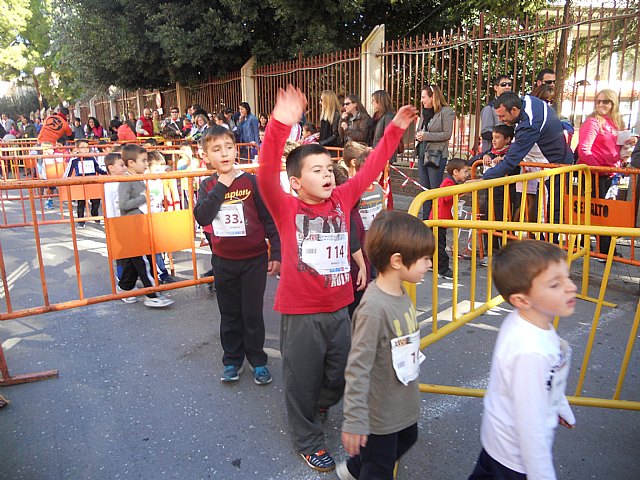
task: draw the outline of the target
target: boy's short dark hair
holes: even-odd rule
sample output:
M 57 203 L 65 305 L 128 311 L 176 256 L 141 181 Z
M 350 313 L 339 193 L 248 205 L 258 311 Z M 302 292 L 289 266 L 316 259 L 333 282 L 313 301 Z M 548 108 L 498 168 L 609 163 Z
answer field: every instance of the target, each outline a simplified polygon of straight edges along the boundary
M 446 170 L 449 175 L 453 175 L 453 171 L 456 170 L 461 170 L 465 167 L 469 167 L 469 163 L 464 159 L 455 157 L 457 158 L 453 158 L 448 161 L 446 166 Z
M 423 256 L 432 257 L 435 247 L 434 237 L 430 229 L 419 219 L 405 212 L 395 210 L 391 211 L 383 210 L 375 217 L 365 238 L 365 251 L 372 265 L 380 272 L 384 272 L 389 265 L 391 256 L 396 253 L 400 253 L 402 257 L 402 263 L 408 268 Z
M 551 243 L 535 240 L 509 241 L 492 260 L 493 273 L 492 277 L 498 291 L 508 303 L 511 295 L 521 293 L 527 294 L 530 290 L 533 280 L 553 263 L 566 262 L 567 256 L 565 251 Z
M 329 151 L 323 146 L 318 144 L 312 143 L 313 144 L 301 145 L 290 152 L 286 160 L 286 171 L 288 177 L 293 177 L 300 178 L 304 159 L 312 155 L 326 155 L 330 157 Z
M 357 155 L 355 159 L 355 171 L 357 172 L 362 168 L 371 152 L 370 150 L 366 150 L 368 151 L 364 151 Z
M 104 157 L 104 161 L 106 169 L 107 169 L 107 173 L 109 173 L 108 167 L 114 165 L 116 161 L 122 158 L 120 153 L 109 153 Z
M 503 125 L 497 125 L 493 127 L 492 132 L 498 133 L 502 135 L 504 136 L 502 137 L 513 139 L 515 134 L 514 132 L 514 128 L 513 126 Z
M 217 125 L 209 127 L 205 130 L 201 139 L 200 144 L 203 150 L 205 150 L 208 144 L 213 141 L 217 139 L 226 137 L 232 141 L 235 146 L 235 137 L 233 133 L 227 128 Z
M 311 134 L 313 134 L 317 133 L 317 128 L 315 124 L 311 123 L 305 123 L 303 127 L 304 128 L 308 130 Z
M 143 145 L 157 146 L 158 144 L 156 139 L 154 138 L 148 138 L 144 140 Z
M 505 92 L 496 99 L 494 103 L 494 109 L 498 109 L 500 106 L 504 106 L 506 110 L 510 112 L 514 107 L 521 111 L 523 106 L 521 98 L 515 93 L 511 91 Z
M 349 179 L 348 171 L 343 167 L 339 165 L 334 165 L 333 170 L 335 181 L 336 186 L 342 185 L 343 184 Z
M 76 139 L 75 142 L 75 147 L 78 148 L 80 144 L 86 144 L 88 147 L 89 143 L 88 139 L 84 138 L 80 138 L 82 139 Z
M 140 154 L 147 153 L 144 147 L 140 145 L 136 144 L 127 144 L 122 147 L 121 154 L 122 158 L 124 161 L 126 166 L 128 166 L 130 160 L 135 162 Z

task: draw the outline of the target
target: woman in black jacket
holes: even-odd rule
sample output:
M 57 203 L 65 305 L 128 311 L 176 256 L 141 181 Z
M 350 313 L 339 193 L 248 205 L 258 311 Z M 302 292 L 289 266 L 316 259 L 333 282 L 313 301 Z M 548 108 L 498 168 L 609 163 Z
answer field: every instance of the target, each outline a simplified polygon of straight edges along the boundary
M 326 147 L 341 147 L 339 132 L 340 113 L 341 109 L 339 101 L 335 93 L 330 90 L 324 90 L 321 95 L 321 101 L 320 129 L 319 144 Z

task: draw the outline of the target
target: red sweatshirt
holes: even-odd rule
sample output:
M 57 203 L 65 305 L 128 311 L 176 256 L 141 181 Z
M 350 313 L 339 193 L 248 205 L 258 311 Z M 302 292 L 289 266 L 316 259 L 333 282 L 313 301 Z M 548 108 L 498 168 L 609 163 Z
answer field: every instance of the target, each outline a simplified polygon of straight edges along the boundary
M 311 254 L 308 246 L 322 234 L 349 234 L 349 212 L 366 189 L 383 169 L 387 161 L 393 155 L 404 131 L 393 124 L 388 126 L 382 139 L 367 159 L 365 164 L 355 177 L 333 190 L 331 197 L 321 204 L 308 204 L 284 192 L 280 185 L 281 156 L 291 128 L 273 119 L 268 124 L 260 156 L 260 166 L 257 178 L 260 192 L 273 217 L 280 236 L 282 247 L 281 279 L 276 294 L 274 309 L 285 314 L 308 314 L 334 312 L 350 304 L 353 300 L 353 291 L 348 267 L 340 273 L 321 274 L 307 262 L 303 261 L 303 256 Z M 334 253 L 346 256 L 348 266 L 348 239 L 346 252 L 330 250 Z
M 437 198 L 438 204 L 438 219 L 447 219 L 452 220 L 453 218 L 452 210 L 453 206 L 453 195 L 448 196 Z M 456 185 L 456 183 L 451 177 L 447 175 L 444 179 L 440 185 L 441 188 Z M 432 209 L 429 216 L 429 220 L 433 219 L 434 210 Z

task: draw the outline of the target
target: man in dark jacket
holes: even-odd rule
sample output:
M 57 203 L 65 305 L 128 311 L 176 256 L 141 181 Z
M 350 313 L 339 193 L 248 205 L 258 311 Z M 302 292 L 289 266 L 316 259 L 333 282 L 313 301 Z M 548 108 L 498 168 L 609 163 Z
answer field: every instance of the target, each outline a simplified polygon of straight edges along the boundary
M 499 120 L 506 125 L 515 126 L 515 137 L 508 151 L 501 162 L 486 171 L 483 175 L 483 179 L 501 178 L 513 172 L 536 143 L 549 163 L 569 165 L 573 163 L 573 153 L 565 140 L 563 127 L 555 111 L 545 102 L 535 97 L 527 95 L 521 98 L 513 92 L 505 92 L 495 100 L 494 107 Z M 555 176 L 553 223 L 559 223 L 560 193 L 560 176 Z

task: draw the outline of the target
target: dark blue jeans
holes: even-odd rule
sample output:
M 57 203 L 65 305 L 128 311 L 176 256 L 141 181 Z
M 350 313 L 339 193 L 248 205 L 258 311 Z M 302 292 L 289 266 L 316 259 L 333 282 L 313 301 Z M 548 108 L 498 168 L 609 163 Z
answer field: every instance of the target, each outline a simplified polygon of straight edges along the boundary
M 447 157 L 442 157 L 440 163 L 439 167 L 428 166 L 424 164 L 424 158 L 419 158 L 418 163 L 419 183 L 423 186 L 430 190 L 439 187 L 443 180 L 447 161 Z M 432 201 L 428 201 L 423 204 L 423 220 L 428 220 L 432 205 Z

